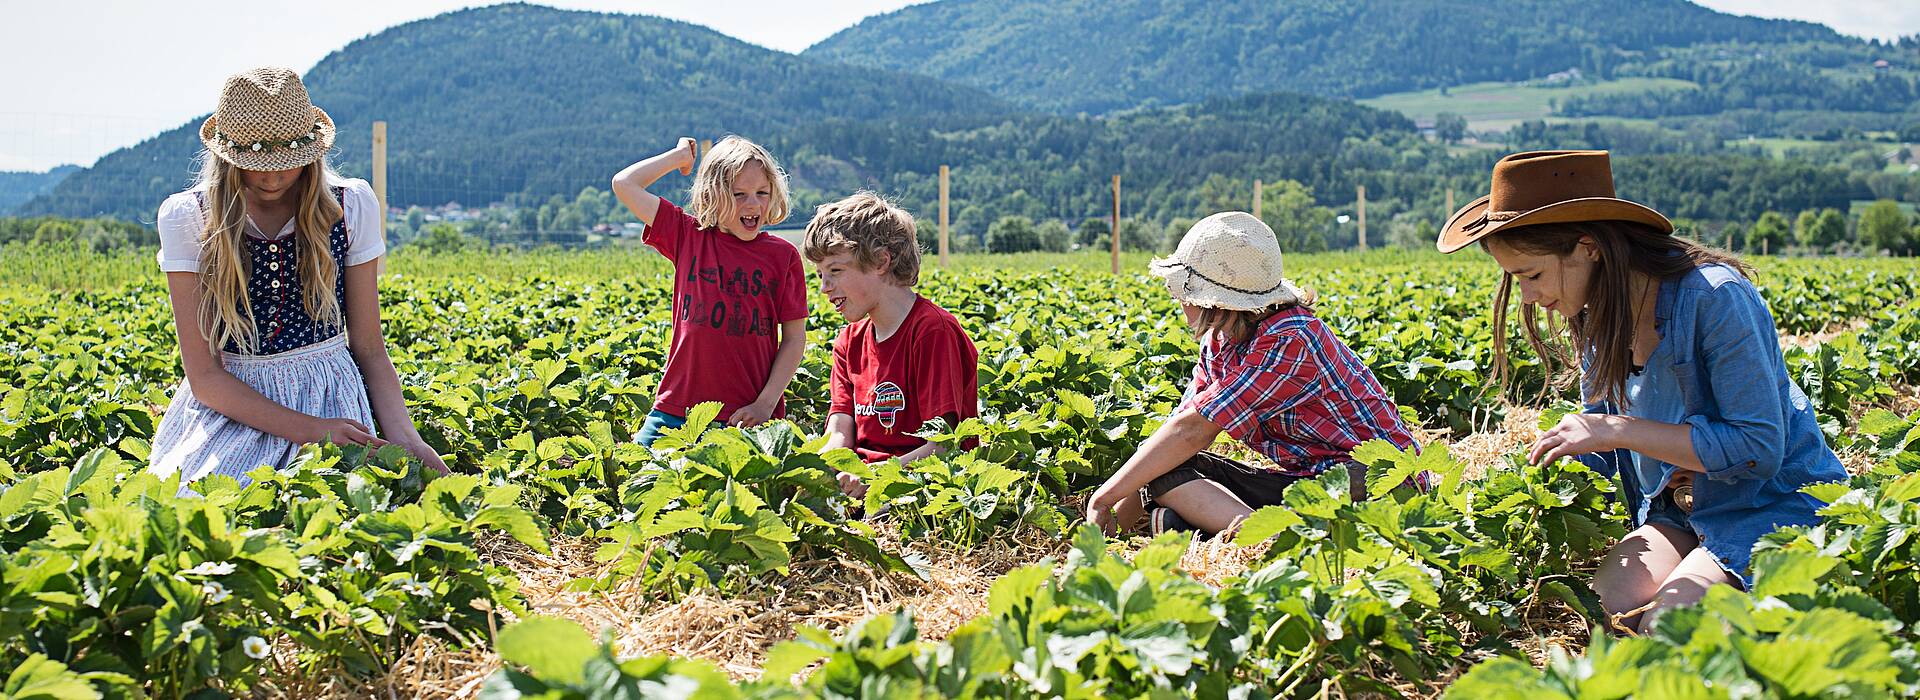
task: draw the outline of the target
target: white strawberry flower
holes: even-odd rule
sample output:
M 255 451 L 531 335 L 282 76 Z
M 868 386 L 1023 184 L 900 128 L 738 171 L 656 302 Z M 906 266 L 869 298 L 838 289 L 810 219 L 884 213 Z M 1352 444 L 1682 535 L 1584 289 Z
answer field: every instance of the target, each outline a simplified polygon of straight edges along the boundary
M 223 561 L 216 562 L 208 561 L 180 572 L 181 575 L 207 576 L 221 576 L 232 574 L 238 567 L 231 562 Z
M 203 592 L 207 595 L 209 604 L 217 604 L 223 602 L 231 597 L 231 594 L 225 586 L 218 582 L 209 581 L 202 585 Z
M 424 584 L 416 580 L 409 578 L 398 580 L 397 584 L 400 589 L 407 593 L 418 597 L 429 598 L 432 596 L 432 590 Z
M 264 639 L 258 636 L 250 636 L 242 641 L 241 647 L 244 653 L 249 657 L 257 660 L 266 658 L 270 651 L 270 647 Z

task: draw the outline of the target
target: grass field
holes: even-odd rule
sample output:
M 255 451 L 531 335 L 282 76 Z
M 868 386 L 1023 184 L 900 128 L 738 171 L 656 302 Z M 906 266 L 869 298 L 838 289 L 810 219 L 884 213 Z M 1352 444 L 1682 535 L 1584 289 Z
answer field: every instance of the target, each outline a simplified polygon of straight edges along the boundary
M 1319 296 L 1314 311 L 1374 373 L 1426 448 L 1419 456 L 1369 447 L 1376 499 L 1354 499 L 1342 474 L 1294 485 L 1283 508 L 1263 509 L 1232 540 L 1103 536 L 1074 527 L 1089 492 L 1122 464 L 1179 402 L 1199 347 L 1142 253 L 1127 254 L 1116 277 L 1105 254 L 965 255 L 922 276 L 919 291 L 956 314 L 979 350 L 979 447 L 907 465 L 863 466 L 850 454 L 807 447 L 828 413 L 829 342 L 846 322 L 811 290 L 808 349 L 787 395 L 788 422 L 753 431 L 696 429 L 647 451 L 627 442 L 651 406 L 670 335 L 672 277 L 660 256 L 637 250 L 395 254 L 381 284 L 383 332 L 418 428 L 457 473 L 434 479 L 404 457 L 322 449 L 248 487 L 207 481 L 204 499 L 183 499 L 145 468 L 155 424 L 181 374 L 166 292 L 150 250 L 105 254 L 22 244 L 0 247 L 0 397 L 0 632 L 0 669 L 24 669 L 73 692 L 31 694 L 0 683 L 0 697 L 594 698 L 691 697 L 705 698 L 1006 697 L 1405 697 L 1557 697 L 1488 691 L 1553 682 L 1570 663 L 1593 669 L 1595 686 L 1638 688 L 1643 674 L 1676 672 L 1791 698 L 1782 677 L 1840 647 L 1881 662 L 1821 671 L 1865 689 L 1851 697 L 1895 697 L 1890 678 L 1920 678 L 1912 643 L 1920 586 L 1911 539 L 1883 559 L 1856 514 L 1920 513 L 1920 326 L 1913 301 L 1920 277 L 1905 259 L 1755 258 L 1755 281 L 1774 318 L 1787 364 L 1858 478 L 1833 519 L 1834 544 L 1818 551 L 1805 541 L 1761 564 L 1755 596 L 1720 589 L 1710 617 L 1688 615 L 1633 644 L 1664 656 L 1658 664 L 1617 643 L 1541 670 L 1555 647 L 1580 651 L 1605 615 L 1586 588 L 1602 549 L 1626 531 L 1610 482 L 1578 465 L 1528 465 L 1519 457 L 1540 432 L 1541 408 L 1506 403 L 1490 377 L 1494 267 L 1484 256 L 1393 250 L 1288 256 L 1287 275 Z M 1691 631 L 1701 619 L 1802 620 L 1797 627 Z M 826 469 L 869 469 L 869 497 L 847 499 Z M 1524 345 L 1510 361 L 1525 383 L 1546 378 Z M 1416 468 L 1441 475 L 1427 494 L 1401 483 Z M 1786 651 L 1729 664 L 1717 661 L 1764 643 Z M 1215 448 L 1255 460 L 1242 445 Z
M 1359 100 L 1360 104 L 1399 111 L 1423 125 L 1430 125 L 1440 112 L 1459 113 L 1468 120 L 1469 129 L 1477 131 L 1502 131 L 1520 122 L 1548 117 L 1556 101 L 1580 95 L 1625 93 L 1695 86 L 1689 81 L 1659 78 L 1630 78 L 1562 87 L 1542 87 L 1500 82 L 1477 83 L 1449 89 L 1443 94 L 1438 89 L 1391 94 Z

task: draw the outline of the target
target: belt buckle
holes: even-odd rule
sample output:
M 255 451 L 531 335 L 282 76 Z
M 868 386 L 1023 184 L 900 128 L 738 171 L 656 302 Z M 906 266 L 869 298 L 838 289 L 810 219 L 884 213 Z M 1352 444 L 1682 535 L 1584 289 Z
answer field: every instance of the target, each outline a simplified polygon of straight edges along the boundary
M 1674 487 L 1671 491 L 1671 497 L 1674 504 L 1684 512 L 1691 513 L 1694 506 L 1693 487 L 1690 483 Z

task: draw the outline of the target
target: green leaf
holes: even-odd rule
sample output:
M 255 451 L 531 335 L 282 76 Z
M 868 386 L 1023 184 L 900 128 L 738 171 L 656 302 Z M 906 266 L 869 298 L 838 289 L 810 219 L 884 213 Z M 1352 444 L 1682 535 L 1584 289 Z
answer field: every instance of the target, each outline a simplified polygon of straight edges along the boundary
M 86 455 L 77 463 L 66 484 L 65 494 L 70 496 L 75 493 L 105 465 L 110 471 L 116 471 L 122 461 L 118 454 L 106 448 L 97 448 Z
M 1592 625 L 1608 625 L 1609 616 L 1600 600 L 1590 587 L 1583 582 L 1570 583 L 1557 579 L 1540 582 L 1540 590 L 1544 597 L 1558 600 L 1570 606 Z
M 1016 568 L 997 578 L 991 586 L 988 598 L 988 612 L 995 616 L 1002 616 L 1011 612 L 1015 607 L 1032 598 L 1051 577 L 1052 569 L 1052 561 L 1043 561 L 1042 563 Z
M 814 663 L 830 656 L 830 650 L 796 640 L 787 640 L 779 643 L 769 650 L 762 671 L 762 678 L 777 683 L 784 683 Z
M 487 527 L 499 529 L 523 544 L 540 553 L 550 553 L 549 543 L 545 534 L 535 520 L 534 515 L 525 509 L 513 506 L 494 506 L 483 509 L 473 517 L 471 524 L 475 527 Z
M 704 433 L 709 429 L 723 407 L 721 402 L 705 402 L 694 406 L 689 412 L 682 427 L 663 429 L 653 445 L 654 450 L 677 450 L 689 448 L 696 444 Z
M 0 697 L 18 700 L 96 700 L 102 696 L 85 678 L 70 671 L 68 667 L 41 654 L 36 653 L 29 656 L 9 674 L 0 690 Z
M 1078 416 L 1092 419 L 1096 414 L 1096 404 L 1090 397 L 1078 392 L 1067 390 L 1062 390 L 1055 396 L 1067 417 Z
M 1817 590 L 1819 578 L 1825 575 L 1840 563 L 1838 559 L 1807 551 L 1776 549 L 1760 552 L 1754 555 L 1752 566 L 1755 582 L 1753 593 L 1756 598 L 1775 597 L 1796 594 L 1812 594 Z
M 1834 503 L 1853 489 L 1845 482 L 1824 482 L 1812 484 L 1803 487 L 1799 490 L 1825 503 Z
M 1920 473 L 1905 474 L 1881 487 L 1880 502 L 1909 502 L 1920 498 Z
M 1573 696 L 1543 681 L 1541 673 L 1529 664 L 1509 657 L 1499 657 L 1477 665 L 1447 688 L 1445 696 L 1448 700 L 1574 700 Z
M 51 505 L 60 501 L 59 483 L 66 481 L 66 470 L 63 468 L 31 475 L 0 491 L 0 519 L 6 519 Z
M 1120 634 L 1117 641 L 1135 656 L 1143 670 L 1166 676 L 1180 676 L 1186 674 L 1195 660 L 1196 653 L 1185 625 L 1172 621 L 1160 621 L 1130 628 Z
M 1290 509 L 1282 506 L 1265 506 L 1255 511 L 1243 521 L 1232 543 L 1245 547 L 1257 545 L 1290 528 L 1304 525 L 1305 521 L 1297 514 Z
M 584 668 L 587 660 L 599 654 L 599 648 L 590 635 L 577 622 L 557 617 L 538 616 L 525 619 L 501 630 L 494 646 L 503 660 L 526 667 L 536 675 L 569 683 L 578 683 L 584 679 Z

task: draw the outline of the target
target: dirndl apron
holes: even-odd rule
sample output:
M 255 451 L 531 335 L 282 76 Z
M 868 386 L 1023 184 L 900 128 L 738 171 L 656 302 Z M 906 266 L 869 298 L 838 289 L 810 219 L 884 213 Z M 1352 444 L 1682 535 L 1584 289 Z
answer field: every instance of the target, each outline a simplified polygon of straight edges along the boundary
M 298 266 L 300 256 L 307 253 L 296 235 L 272 240 L 243 235 L 249 258 L 249 295 L 252 314 L 260 333 L 260 354 L 244 354 L 231 342 L 219 355 L 224 368 L 239 380 L 279 405 L 313 417 L 353 419 L 372 429 L 375 425 L 362 376 L 351 354 L 343 327 L 317 323 L 305 311 Z M 215 475 L 230 476 L 244 485 L 251 483 L 245 474 L 263 465 L 284 470 L 298 453 L 301 445 L 256 429 L 204 405 L 194 395 L 190 382 L 182 380 L 155 433 L 147 471 L 163 478 L 180 475 L 180 495 L 194 495 L 190 483 Z M 330 230 L 328 251 L 336 260 L 335 296 L 344 316 L 346 307 L 344 295 L 347 234 L 344 218 Z M 343 197 L 343 191 L 335 188 L 335 197 Z

